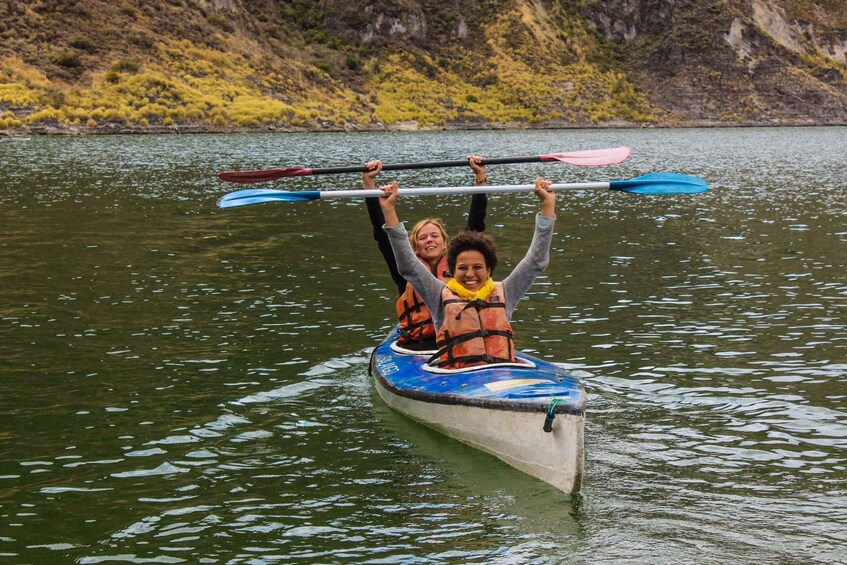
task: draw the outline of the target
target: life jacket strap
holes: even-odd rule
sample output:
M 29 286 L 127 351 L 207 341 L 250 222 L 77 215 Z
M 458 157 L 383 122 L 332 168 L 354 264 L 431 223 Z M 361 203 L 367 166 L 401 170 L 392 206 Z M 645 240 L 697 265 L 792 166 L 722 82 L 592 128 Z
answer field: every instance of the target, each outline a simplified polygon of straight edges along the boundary
M 477 299 L 468 301 L 457 299 L 459 300 L 448 300 L 444 301 L 444 305 L 462 303 L 466 304 L 455 317 L 456 320 L 460 320 L 464 312 L 472 307 L 478 311 L 482 309 L 491 308 L 506 308 L 505 303 L 501 302 L 488 302 L 482 299 Z
M 403 303 L 404 304 L 403 313 L 398 317 L 401 322 L 405 319 L 411 319 L 412 313 L 420 312 L 424 304 L 415 298 L 415 301 L 410 305 L 408 301 L 404 300 Z
M 448 355 L 447 360 L 437 364 L 437 366 L 451 365 L 455 362 L 469 358 L 480 359 L 484 357 L 499 360 L 489 362 L 510 362 L 512 359 L 505 359 L 495 358 L 488 355 L 483 355 L 456 357 L 453 356 L 453 348 L 457 345 L 476 338 L 482 338 L 496 336 L 500 336 L 508 338 L 511 354 L 511 347 L 513 332 L 506 330 L 492 330 L 482 329 L 462 334 L 457 337 L 451 337 L 447 331 L 445 331 L 445 339 L 441 341 L 436 341 L 436 346 L 440 348 L 433 356 L 428 359 L 427 363 L 431 364 L 444 354 Z
M 409 324 L 405 326 L 401 325 L 398 329 L 398 334 L 404 341 L 422 341 L 425 339 L 421 334 L 420 330 L 427 325 L 432 323 L 432 319 L 431 318 L 421 321 L 417 323 Z

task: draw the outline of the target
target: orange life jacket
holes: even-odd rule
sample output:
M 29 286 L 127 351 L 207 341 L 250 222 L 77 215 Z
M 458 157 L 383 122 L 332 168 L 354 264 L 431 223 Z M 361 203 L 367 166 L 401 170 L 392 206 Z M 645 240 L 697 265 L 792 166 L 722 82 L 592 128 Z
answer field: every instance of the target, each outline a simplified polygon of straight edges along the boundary
M 407 282 L 405 292 L 401 294 L 396 303 L 396 309 L 399 321 L 399 337 L 397 341 L 401 344 L 408 344 L 414 342 L 419 342 L 434 338 L 436 334 L 431 314 L 412 284 Z M 448 280 L 450 276 L 447 265 L 446 257 L 442 256 L 435 268 L 430 271 L 441 280 Z M 428 264 L 421 260 L 424 264 Z
M 495 283 L 495 290 L 484 300 L 471 301 L 463 299 L 446 287 L 442 290 L 442 300 L 444 307 L 444 322 L 438 334 L 436 342 L 439 351 L 428 361 L 438 367 L 454 369 L 492 363 L 515 362 L 515 356 L 512 329 L 507 317 L 502 283 Z

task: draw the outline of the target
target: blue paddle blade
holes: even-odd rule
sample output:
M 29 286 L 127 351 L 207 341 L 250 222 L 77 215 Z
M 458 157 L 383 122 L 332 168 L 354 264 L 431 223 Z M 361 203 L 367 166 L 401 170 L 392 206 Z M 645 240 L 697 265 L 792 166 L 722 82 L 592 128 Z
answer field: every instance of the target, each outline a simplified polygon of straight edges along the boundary
M 219 208 L 229 208 L 269 202 L 276 202 L 280 201 L 291 202 L 298 202 L 311 201 L 320 199 L 320 191 L 304 191 L 294 192 L 271 189 L 247 189 L 231 192 L 225 195 L 218 200 L 217 204 Z
M 707 191 L 708 187 L 706 181 L 698 177 L 674 173 L 652 173 L 629 180 L 610 181 L 610 189 L 624 192 L 647 195 L 694 194 Z

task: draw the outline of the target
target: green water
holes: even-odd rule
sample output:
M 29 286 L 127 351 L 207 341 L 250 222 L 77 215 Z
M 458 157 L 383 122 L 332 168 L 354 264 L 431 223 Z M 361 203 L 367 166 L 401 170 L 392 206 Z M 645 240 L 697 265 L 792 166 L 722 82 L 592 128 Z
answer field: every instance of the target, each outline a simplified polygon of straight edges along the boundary
M 827 563 L 847 561 L 847 157 L 845 128 L 804 128 L 74 137 L 48 137 L 0 144 L 0 554 L 10 563 L 89 563 L 448 562 L 523 563 L 698 562 Z M 490 167 L 489 180 L 494 184 L 529 183 L 537 174 L 562 182 L 624 179 L 662 169 L 701 176 L 712 186 L 707 194 L 658 198 L 593 191 L 560 195 L 552 264 L 514 313 L 519 346 L 576 371 L 589 392 L 584 492 L 572 499 L 490 457 L 439 436 L 392 412 L 374 395 L 367 373 L 367 353 L 391 326 L 395 291 L 373 241 L 362 202 L 280 203 L 218 211 L 215 198 L 239 187 L 215 179 L 220 170 L 264 167 L 353 165 L 377 157 L 389 162 L 455 159 L 473 153 L 496 157 L 609 147 L 631 145 L 634 156 L 615 167 L 587 168 L 547 164 Z M 537 204 L 532 195 L 491 197 L 487 229 L 501 245 L 501 273 L 508 273 L 526 249 Z M 401 217 L 441 216 L 454 233 L 463 225 L 468 197 L 431 197 L 401 202 Z M 383 173 L 407 186 L 470 184 L 471 172 L 461 169 Z M 275 186 L 293 189 L 358 188 L 357 175 L 288 179 Z

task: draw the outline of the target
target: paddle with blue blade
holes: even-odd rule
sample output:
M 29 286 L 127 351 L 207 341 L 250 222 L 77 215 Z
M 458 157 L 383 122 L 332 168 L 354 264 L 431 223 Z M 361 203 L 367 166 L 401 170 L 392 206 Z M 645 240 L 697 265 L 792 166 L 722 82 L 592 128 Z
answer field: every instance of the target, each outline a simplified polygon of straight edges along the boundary
M 578 166 L 601 166 L 617 164 L 627 159 L 631 153 L 631 148 L 624 146 L 620 147 L 564 153 L 558 153 L 529 157 L 514 157 L 485 159 L 479 164 L 486 165 L 543 162 L 562 162 Z M 286 177 L 318 175 L 323 174 L 361 173 L 370 171 L 363 166 L 317 168 L 295 167 L 280 169 L 272 169 L 222 172 L 217 175 L 221 180 L 236 183 L 253 183 L 266 182 Z M 384 164 L 382 171 L 468 166 L 468 160 L 464 160 L 395 164 Z
M 627 180 L 603 182 L 591 182 L 556 184 L 550 186 L 551 190 L 575 190 L 605 189 L 641 195 L 670 195 L 693 194 L 705 192 L 708 187 L 706 181 L 698 177 L 674 173 L 661 172 L 648 174 Z M 219 199 L 217 205 L 221 208 L 229 208 L 269 202 L 300 202 L 341 198 L 361 198 L 382 196 L 383 192 L 378 189 L 362 189 L 319 191 L 286 191 L 274 189 L 246 189 L 228 193 Z M 535 188 L 534 184 L 500 185 L 412 188 L 399 188 L 400 196 L 446 195 L 484 193 L 488 194 L 518 192 L 532 192 Z

